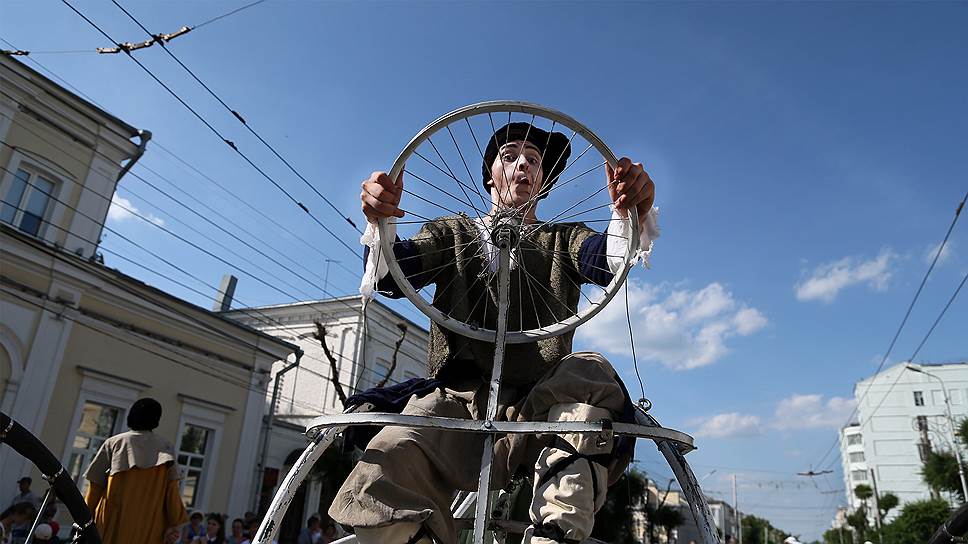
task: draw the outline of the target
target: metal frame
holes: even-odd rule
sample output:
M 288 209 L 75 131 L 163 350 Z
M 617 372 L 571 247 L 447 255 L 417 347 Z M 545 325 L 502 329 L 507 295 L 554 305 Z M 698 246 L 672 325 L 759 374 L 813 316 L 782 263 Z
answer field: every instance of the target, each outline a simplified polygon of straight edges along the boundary
M 313 465 L 341 431 L 351 425 L 375 425 L 447 429 L 452 431 L 485 434 L 473 524 L 473 543 L 484 544 L 487 530 L 502 530 L 519 525 L 507 520 L 492 520 L 490 508 L 491 468 L 495 435 L 512 433 L 545 434 L 598 433 L 606 430 L 604 422 L 509 422 L 497 420 L 497 409 L 506 343 L 531 342 L 570 331 L 599 312 L 611 299 L 625 280 L 638 248 L 638 221 L 633 209 L 628 215 L 632 232 L 623 266 L 606 289 L 603 300 L 568 318 L 543 329 L 508 333 L 507 329 L 510 277 L 510 255 L 521 238 L 521 225 L 506 214 L 498 213 L 492 220 L 492 241 L 498 249 L 498 316 L 495 330 L 481 329 L 447 316 L 426 302 L 412 287 L 393 257 L 385 259 L 398 286 L 419 309 L 440 325 L 458 334 L 495 343 L 494 358 L 485 418 L 479 421 L 440 417 L 366 412 L 371 406 L 348 410 L 345 414 L 317 417 L 306 429 L 311 442 L 283 481 L 257 533 L 255 544 L 271 542 L 290 502 Z M 611 425 L 614 433 L 646 438 L 654 441 L 674 472 L 688 500 L 704 544 L 716 544 L 718 540 L 708 506 L 693 472 L 683 456 L 694 448 L 692 437 L 682 432 L 664 428 L 643 409 L 636 412 L 637 424 L 615 423 Z M 538 115 L 558 122 L 580 134 L 598 150 L 613 168 L 616 163 L 614 155 L 596 135 L 572 118 L 554 110 L 522 102 L 497 101 L 480 103 L 458 109 L 436 120 L 417 134 L 399 155 L 389 175 L 395 180 L 416 148 L 437 131 L 453 122 L 478 114 L 509 111 Z M 389 236 L 388 219 L 381 219 L 379 223 L 383 255 L 393 256 L 393 239 Z M 455 499 L 452 510 L 464 512 L 469 509 L 473 494 Z M 349 543 L 355 539 L 348 538 L 340 541 Z
M 476 115 L 500 112 L 509 112 L 530 114 L 554 121 L 574 131 L 585 139 L 599 152 L 613 169 L 618 162 L 614 154 L 598 136 L 585 126 L 573 118 L 559 111 L 535 104 L 517 101 L 490 101 L 470 105 L 453 111 L 437 119 L 418 133 L 399 154 L 389 173 L 390 179 L 397 179 L 416 149 L 441 129 L 451 124 Z M 602 300 L 557 323 L 539 329 L 506 332 L 504 342 L 512 344 L 534 342 L 571 331 L 601 311 L 618 291 L 634 263 L 634 258 L 639 248 L 639 236 L 636 210 L 630 209 L 627 218 L 630 228 L 626 257 L 621 268 L 607 287 Z M 497 331 L 470 325 L 446 315 L 422 298 L 412 286 L 393 257 L 393 246 L 394 240 L 389 231 L 390 218 L 381 218 L 379 223 L 381 247 L 390 272 L 400 289 L 414 305 L 436 323 L 458 334 L 478 340 L 490 342 L 494 340 Z

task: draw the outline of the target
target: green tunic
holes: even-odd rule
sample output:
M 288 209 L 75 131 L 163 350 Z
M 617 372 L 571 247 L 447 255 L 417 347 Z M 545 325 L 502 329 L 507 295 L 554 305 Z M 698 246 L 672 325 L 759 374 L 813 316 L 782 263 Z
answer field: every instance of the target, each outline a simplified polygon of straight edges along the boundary
M 416 285 L 432 282 L 436 287 L 432 304 L 443 313 L 457 320 L 489 329 L 497 329 L 497 277 L 490 270 L 475 220 L 463 215 L 441 217 L 425 224 L 411 240 L 417 247 L 423 273 L 412 281 Z M 583 242 L 597 233 L 580 223 L 555 223 L 540 227 L 519 244 L 511 277 L 509 293 L 508 331 L 512 332 L 549 326 L 575 314 L 581 297 L 580 286 L 585 280 L 579 271 L 578 252 Z M 429 358 L 430 374 L 445 381 L 477 375 L 489 377 L 493 364 L 494 344 L 464 337 L 432 322 L 430 327 Z M 573 331 L 533 343 L 507 344 L 502 383 L 513 385 L 532 384 L 553 365 L 572 352 Z

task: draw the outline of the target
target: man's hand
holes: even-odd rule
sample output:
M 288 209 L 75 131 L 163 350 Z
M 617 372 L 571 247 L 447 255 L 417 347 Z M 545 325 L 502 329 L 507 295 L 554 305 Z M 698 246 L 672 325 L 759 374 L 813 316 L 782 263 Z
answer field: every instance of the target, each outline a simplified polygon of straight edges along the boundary
M 176 544 L 180 537 L 180 530 L 176 527 L 170 527 L 165 531 L 164 540 L 165 544 Z
M 606 164 L 607 177 L 609 193 L 615 207 L 623 217 L 627 217 L 628 209 L 635 206 L 640 226 L 654 203 L 655 185 L 643 168 L 642 163 L 634 163 L 629 159 L 623 156 L 618 162 L 614 170 Z
M 403 191 L 403 173 L 401 172 L 395 184 L 389 177 L 386 172 L 373 172 L 369 178 L 362 183 L 361 201 L 362 210 L 369 223 L 376 224 L 380 218 L 393 217 L 403 218 L 405 213 L 398 207 Z

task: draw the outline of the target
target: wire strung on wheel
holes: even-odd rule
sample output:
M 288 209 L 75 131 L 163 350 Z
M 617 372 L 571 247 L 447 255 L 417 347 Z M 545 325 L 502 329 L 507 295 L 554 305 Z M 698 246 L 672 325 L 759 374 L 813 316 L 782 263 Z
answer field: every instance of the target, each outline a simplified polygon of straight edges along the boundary
M 628 291 L 630 287 L 630 282 L 626 280 L 625 291 L 625 300 L 627 320 L 634 371 L 640 387 L 640 394 L 639 405 L 647 412 L 651 407 L 651 403 L 645 396 L 643 380 L 642 380 L 638 366 L 635 349 L 633 329 L 630 314 L 630 308 Z

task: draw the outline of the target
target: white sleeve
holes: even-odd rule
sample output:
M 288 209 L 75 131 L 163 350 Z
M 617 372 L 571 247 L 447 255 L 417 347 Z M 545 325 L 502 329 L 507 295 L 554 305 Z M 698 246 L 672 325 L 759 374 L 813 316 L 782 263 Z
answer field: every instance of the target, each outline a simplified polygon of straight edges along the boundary
M 630 225 L 626 222 L 612 206 L 612 219 L 609 223 L 607 231 L 606 251 L 608 266 L 613 274 L 620 270 L 627 250 L 627 241 L 630 236 Z M 632 258 L 633 262 L 641 260 L 646 268 L 650 268 L 649 258 L 653 248 L 654 240 L 660 236 L 660 230 L 658 224 L 659 207 L 653 206 L 646 215 L 639 234 L 639 249 Z
M 361 244 L 369 247 L 370 249 L 360 287 L 360 294 L 368 300 L 373 298 L 378 282 L 388 274 L 389 270 L 382 248 L 380 231 L 377 225 L 367 222 L 367 227 L 360 239 Z M 395 221 L 392 217 L 388 224 L 388 234 L 395 239 L 396 235 L 396 226 Z

